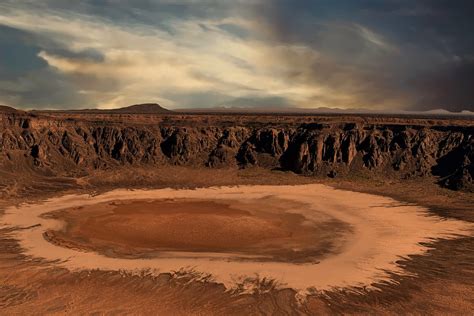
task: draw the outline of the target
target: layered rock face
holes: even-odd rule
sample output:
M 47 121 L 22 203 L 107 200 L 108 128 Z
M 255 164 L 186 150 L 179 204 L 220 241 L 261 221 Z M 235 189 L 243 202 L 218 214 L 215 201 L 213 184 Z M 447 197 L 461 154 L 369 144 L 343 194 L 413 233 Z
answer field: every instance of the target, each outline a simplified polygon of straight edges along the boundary
M 112 170 L 118 166 L 138 166 L 164 168 L 169 164 L 208 168 L 243 168 L 254 165 L 292 171 L 296 173 L 335 177 L 360 175 L 404 178 L 437 175 L 440 184 L 453 189 L 473 191 L 474 163 L 474 129 L 472 125 L 417 124 L 413 123 L 344 122 L 306 123 L 292 122 L 291 118 L 284 124 L 272 124 L 268 122 L 249 123 L 248 119 L 244 122 L 230 124 L 218 118 L 200 117 L 196 120 L 179 122 L 179 118 L 160 118 L 153 122 L 118 120 L 102 120 L 51 117 L 8 113 L 0 116 L 0 165 L 3 170 L 20 173 L 26 171 L 55 176 L 75 176 L 87 174 L 98 169 Z

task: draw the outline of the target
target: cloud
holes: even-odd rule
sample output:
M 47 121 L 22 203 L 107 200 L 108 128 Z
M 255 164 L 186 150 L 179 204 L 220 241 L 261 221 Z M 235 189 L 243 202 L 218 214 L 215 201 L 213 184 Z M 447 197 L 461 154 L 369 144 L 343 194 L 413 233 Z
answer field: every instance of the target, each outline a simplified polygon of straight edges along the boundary
M 49 67 L 46 61 L 38 57 L 41 48 L 36 43 L 35 37 L 28 33 L 12 28 L 0 26 L 0 40 L 2 47 L 2 52 L 0 60 L 0 104 L 20 105 L 25 108 L 42 107 L 49 107 L 61 104 L 65 107 L 79 106 L 86 101 L 77 91 L 77 87 L 69 83 L 67 78 L 62 74 Z
M 0 47 L 11 53 L 0 64 L 0 102 L 22 107 L 117 107 L 142 102 L 158 102 L 170 108 L 214 106 L 245 103 L 263 107 L 267 103 L 301 107 L 325 107 L 411 108 L 415 109 L 445 106 L 451 109 L 472 109 L 468 85 L 473 78 L 468 57 L 474 47 L 469 36 L 458 29 L 473 24 L 463 12 L 436 1 L 341 1 L 336 5 L 329 2 L 275 0 L 269 1 L 119 1 L 115 0 L 66 2 L 53 0 L 15 2 L 6 0 L 0 4 Z M 458 20 L 465 25 L 457 27 L 451 24 Z
M 22 10 L 0 18 L 0 22 L 25 31 L 41 36 L 48 34 L 54 37 L 60 46 L 68 48 L 68 55 L 46 47 L 37 54 L 51 69 L 68 77 L 68 81 L 76 85 L 81 93 L 100 106 L 111 106 L 115 101 L 120 106 L 135 102 L 143 102 L 151 99 L 160 100 L 161 96 L 174 94 L 193 95 L 204 92 L 225 95 L 228 99 L 245 97 L 250 94 L 261 97 L 275 94 L 294 102 L 300 102 L 306 100 L 320 88 L 301 85 L 288 84 L 287 78 L 279 76 L 281 59 L 268 56 L 285 56 L 274 52 L 275 48 L 262 41 L 243 39 L 227 29 L 222 29 L 222 25 L 233 25 L 237 28 L 248 29 L 250 24 L 237 18 L 176 20 L 168 23 L 169 32 L 147 27 L 127 29 L 95 19 L 72 15 L 55 15 L 49 14 L 46 23 L 44 16 Z M 110 82 L 115 82 L 116 93 L 93 90 L 109 85 Z M 300 47 L 279 47 L 278 50 L 299 54 Z M 191 99 L 188 104 L 176 104 L 173 100 L 167 99 L 168 106 L 194 106 Z M 100 58 L 92 58 L 83 52 L 92 52 Z M 91 77 L 95 84 L 90 88 Z
M 427 110 L 435 108 L 443 108 L 452 111 L 461 111 L 467 109 L 474 110 L 474 83 L 474 57 L 467 59 L 457 59 L 452 63 L 448 63 L 443 69 L 433 72 L 431 76 L 427 76 L 414 81 L 413 83 L 420 93 L 421 97 L 411 108 L 416 109 Z
M 469 98 L 474 77 L 468 74 L 469 64 L 458 65 L 456 59 L 468 59 L 474 50 L 474 39 L 467 30 L 474 28 L 472 17 L 474 6 L 472 1 L 447 2 L 443 1 L 406 0 L 392 1 L 339 1 L 335 4 L 330 2 L 302 1 L 295 2 L 280 0 L 267 3 L 265 8 L 269 13 L 264 18 L 265 30 L 270 38 L 281 45 L 301 45 L 318 53 L 318 59 L 310 60 L 303 72 L 295 71 L 299 80 L 325 88 L 326 93 L 315 95 L 310 104 L 327 106 L 412 109 L 425 109 L 443 107 L 454 110 L 468 109 L 474 110 Z
M 26 10 L 10 10 L 9 15 L 0 17 L 0 22 L 29 34 L 34 34 L 38 39 L 38 44 L 45 44 L 40 38 L 54 38 L 57 46 L 66 48 L 61 50 L 49 45 L 43 45 L 34 59 L 44 61 L 51 70 L 67 77 L 67 81 L 76 85 L 78 90 L 99 106 L 103 103 L 110 107 L 112 100 L 122 100 L 119 106 L 140 100 L 158 99 L 170 89 L 187 93 L 205 90 L 235 90 L 234 79 L 220 78 L 222 73 L 232 72 L 235 78 L 249 76 L 239 65 L 230 61 L 239 59 L 226 51 L 230 49 L 238 54 L 244 54 L 246 49 L 242 44 L 232 41 L 223 31 L 205 30 L 199 27 L 198 21 L 174 21 L 169 23 L 168 28 L 173 31 L 173 35 L 161 30 L 148 27 L 142 27 L 135 29 L 127 29 L 117 25 L 106 23 L 96 18 L 61 12 L 61 14 L 46 11 L 40 14 Z M 212 35 L 221 38 L 213 44 L 213 51 L 208 50 L 193 39 L 202 37 L 208 44 L 215 40 Z M 96 83 L 94 87 L 102 91 L 105 86 L 115 87 L 115 92 L 94 91 L 90 86 L 91 79 Z M 210 28 L 214 28 L 212 21 L 199 21 L 200 24 L 206 23 Z M 93 52 L 93 58 L 84 52 Z M 112 80 L 116 85 L 109 85 Z
M 368 42 L 372 44 L 381 49 L 389 51 L 398 51 L 398 49 L 391 44 L 386 41 L 381 35 L 361 25 L 355 24 L 354 26 L 358 31 L 360 36 Z

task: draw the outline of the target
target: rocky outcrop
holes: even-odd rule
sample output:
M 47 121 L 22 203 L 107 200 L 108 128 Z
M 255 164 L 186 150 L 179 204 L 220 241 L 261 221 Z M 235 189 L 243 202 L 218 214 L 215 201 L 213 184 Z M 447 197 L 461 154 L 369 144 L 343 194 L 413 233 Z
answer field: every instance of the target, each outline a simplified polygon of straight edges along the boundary
M 116 166 L 131 165 L 160 168 L 168 164 L 215 168 L 230 167 L 241 168 L 256 165 L 266 168 L 277 168 L 303 174 L 336 177 L 364 173 L 368 175 L 407 178 L 429 176 L 437 176 L 441 185 L 457 190 L 473 190 L 474 167 L 474 130 L 472 126 L 454 126 L 402 124 L 344 123 L 325 123 L 287 124 L 283 126 L 273 126 L 269 124 L 247 124 L 230 126 L 227 122 L 216 121 L 212 124 L 191 121 L 184 126 L 180 124 L 119 122 L 66 119 L 50 119 L 29 114 L 9 114 L 0 115 L 0 165 L 5 169 L 20 170 L 19 166 L 26 166 L 34 171 L 55 175 L 74 175 L 87 173 L 97 169 L 112 169 Z

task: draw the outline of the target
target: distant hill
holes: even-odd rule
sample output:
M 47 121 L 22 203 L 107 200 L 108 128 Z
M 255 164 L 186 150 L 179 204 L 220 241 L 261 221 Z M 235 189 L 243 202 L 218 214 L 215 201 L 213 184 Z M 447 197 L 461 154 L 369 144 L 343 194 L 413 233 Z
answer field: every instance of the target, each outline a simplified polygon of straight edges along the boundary
M 14 113 L 21 112 L 16 109 L 12 107 L 4 105 L 0 105 L 0 113 Z
M 53 112 L 58 113 L 65 113 L 88 114 L 169 114 L 174 112 L 162 107 L 156 103 L 146 103 L 144 104 L 138 104 L 120 108 L 112 109 L 75 109 L 53 110 L 32 110 L 31 113 L 49 113 Z
M 116 113 L 137 114 L 162 114 L 169 113 L 173 112 L 169 110 L 164 108 L 158 104 L 156 103 L 147 103 L 143 104 L 138 104 L 125 107 L 116 109 L 108 110 L 106 110 L 112 112 Z

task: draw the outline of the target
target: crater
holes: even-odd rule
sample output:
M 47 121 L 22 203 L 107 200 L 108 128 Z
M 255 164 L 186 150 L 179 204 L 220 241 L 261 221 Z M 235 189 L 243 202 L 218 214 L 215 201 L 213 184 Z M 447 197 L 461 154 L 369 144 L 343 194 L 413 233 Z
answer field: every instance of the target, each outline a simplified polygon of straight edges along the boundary
M 146 271 L 155 275 L 177 271 L 186 271 L 223 285 L 229 289 L 244 289 L 250 293 L 253 286 L 260 287 L 262 280 L 272 280 L 272 284 L 295 289 L 299 293 L 358 287 L 369 288 L 377 282 L 390 282 L 393 274 L 404 274 L 403 266 L 398 264 L 399 259 L 425 253 L 438 239 L 454 239 L 473 234 L 473 224 L 457 220 L 442 218 L 429 213 L 426 208 L 400 202 L 386 197 L 336 189 L 319 184 L 288 186 L 259 186 L 212 187 L 193 189 L 117 190 L 95 195 L 66 195 L 35 204 L 26 204 L 9 207 L 0 219 L 0 226 L 16 228 L 12 234 L 27 256 L 43 258 L 52 264 L 74 271 L 91 270 L 109 270 L 139 273 Z

